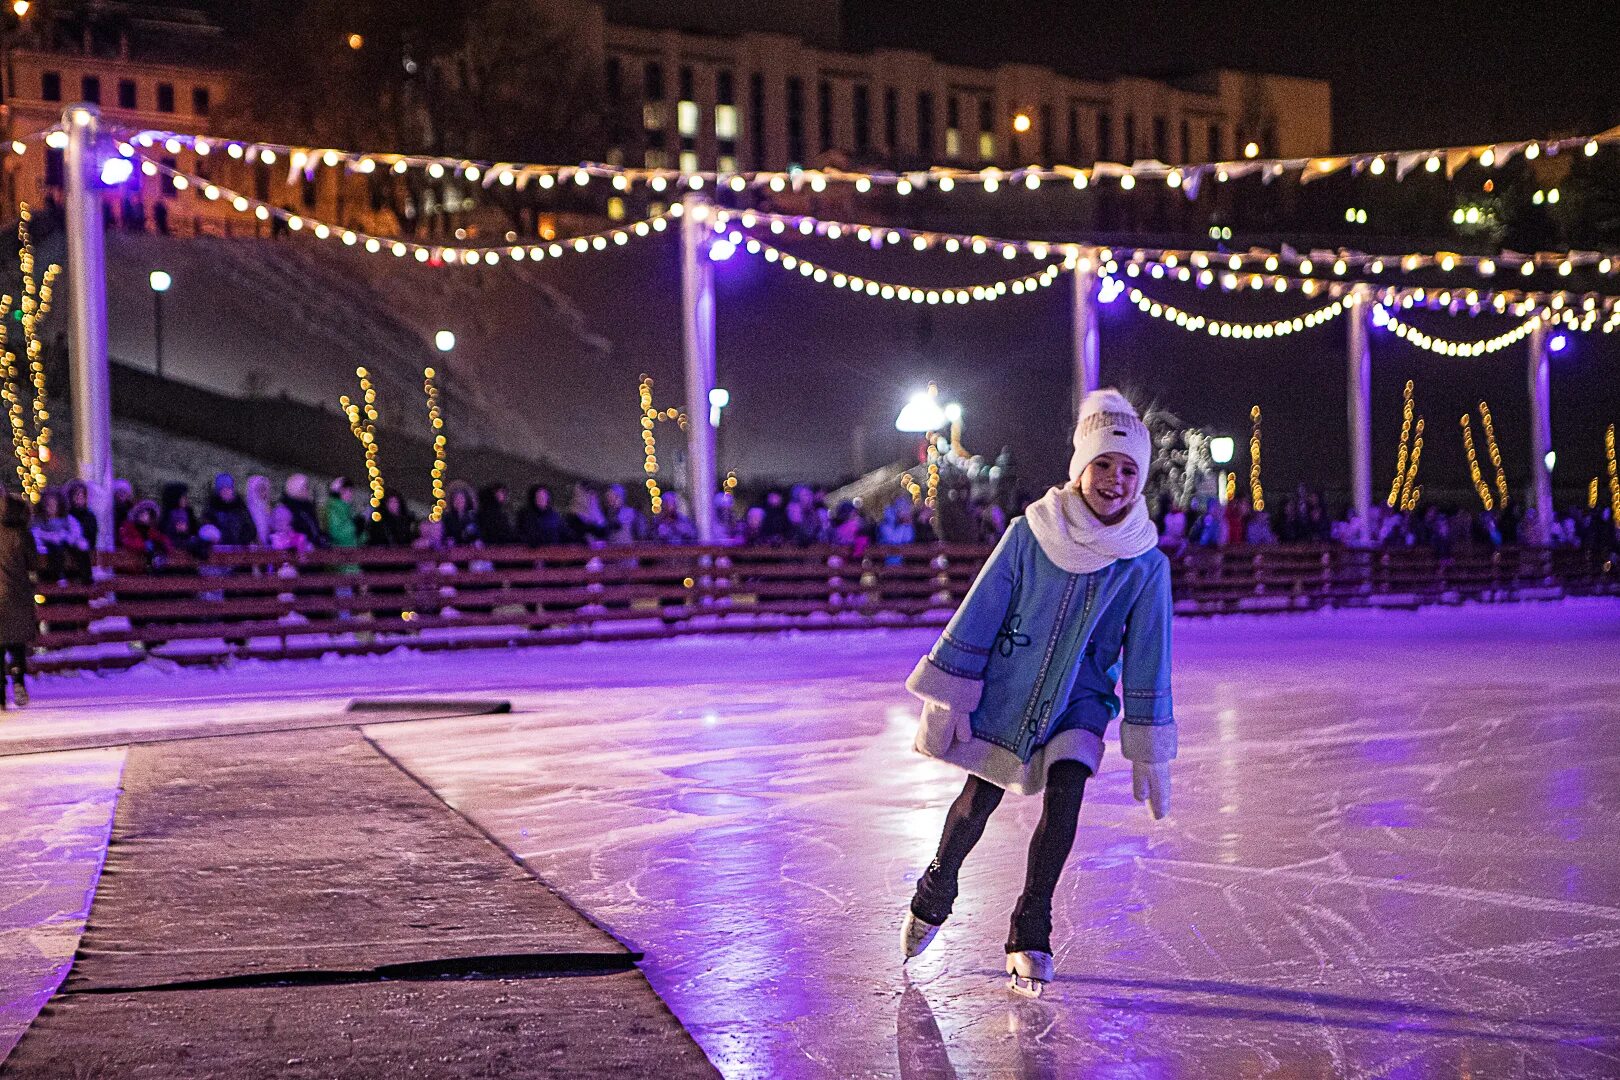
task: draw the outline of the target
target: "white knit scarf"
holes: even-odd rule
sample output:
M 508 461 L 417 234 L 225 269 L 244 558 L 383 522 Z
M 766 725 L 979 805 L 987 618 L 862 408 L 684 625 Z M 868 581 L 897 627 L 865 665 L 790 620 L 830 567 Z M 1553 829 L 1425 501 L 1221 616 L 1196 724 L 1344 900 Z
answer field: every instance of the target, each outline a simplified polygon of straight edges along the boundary
M 1071 486 L 1053 486 L 1042 498 L 1026 508 L 1025 515 L 1042 550 L 1055 565 L 1070 573 L 1092 573 L 1119 559 L 1139 556 L 1154 548 L 1159 540 L 1157 530 L 1148 513 L 1145 498 L 1139 494 L 1124 519 L 1113 525 L 1104 525 L 1086 503 L 1080 492 Z

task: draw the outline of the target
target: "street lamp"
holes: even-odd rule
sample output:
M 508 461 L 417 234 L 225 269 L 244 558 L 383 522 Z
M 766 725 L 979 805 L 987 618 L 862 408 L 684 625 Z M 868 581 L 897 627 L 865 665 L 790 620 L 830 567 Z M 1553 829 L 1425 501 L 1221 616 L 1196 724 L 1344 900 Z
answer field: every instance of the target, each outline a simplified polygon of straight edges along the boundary
M 441 329 L 435 333 L 434 342 L 436 347 L 440 352 L 449 353 L 456 345 L 456 336 L 451 330 Z
M 154 296 L 155 359 L 154 368 L 155 374 L 161 378 L 163 374 L 163 326 L 162 317 L 163 307 L 162 302 L 163 296 L 172 284 L 171 275 L 164 270 L 154 270 L 149 275 L 149 284 Z
M 1227 502 L 1226 490 L 1228 474 L 1224 466 L 1231 462 L 1235 451 L 1235 439 L 1229 436 L 1216 436 L 1209 440 L 1209 450 L 1212 461 L 1222 467 L 1217 473 L 1217 481 L 1218 487 L 1217 496 L 1219 504 L 1224 506 Z
M 908 433 L 923 434 L 940 429 L 947 423 L 948 417 L 937 401 L 937 389 L 931 388 L 927 391 L 919 391 L 913 394 L 907 404 L 898 415 L 895 424 L 896 430 Z
M 709 420 L 711 426 L 716 428 L 720 427 L 721 412 L 729 404 L 730 395 L 728 390 L 718 387 L 709 389 L 708 398 L 710 407 Z

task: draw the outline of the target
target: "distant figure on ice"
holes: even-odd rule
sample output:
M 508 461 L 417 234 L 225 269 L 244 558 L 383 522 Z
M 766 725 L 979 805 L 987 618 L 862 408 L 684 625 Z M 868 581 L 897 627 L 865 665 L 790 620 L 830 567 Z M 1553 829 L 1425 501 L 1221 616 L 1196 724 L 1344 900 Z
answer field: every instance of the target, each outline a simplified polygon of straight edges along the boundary
M 4 680 L 9 674 L 16 706 L 25 706 L 29 699 L 26 683 L 28 652 L 38 633 L 35 585 L 31 575 L 39 566 L 38 548 L 29 528 L 30 505 L 20 496 L 6 492 L 0 516 L 0 650 L 3 654 L 4 671 L 0 673 L 0 710 L 6 707 Z
M 1109 722 L 1121 712 L 1120 678 L 1123 649 L 1123 753 L 1132 762 L 1134 796 L 1149 803 L 1155 819 L 1169 812 L 1169 763 L 1177 751 L 1170 674 L 1171 597 L 1169 560 L 1157 548 L 1158 537 L 1140 489 L 1152 458 L 1149 432 L 1128 400 L 1107 388 L 1086 396 L 1074 436 L 1069 485 L 1053 487 L 1010 526 L 944 631 L 907 680 L 907 688 L 924 702 L 915 749 L 959 766 L 971 775 L 949 811 L 936 857 L 919 879 L 902 932 L 907 960 L 923 951 L 953 910 L 960 868 L 1007 789 L 1022 795 L 1044 794 L 1044 812 L 1032 839 L 1024 890 L 1013 912 L 1006 948 L 1010 990 L 1036 998 L 1055 973 L 1050 940 L 1053 896 L 1075 836 L 1085 782 L 1097 771 Z

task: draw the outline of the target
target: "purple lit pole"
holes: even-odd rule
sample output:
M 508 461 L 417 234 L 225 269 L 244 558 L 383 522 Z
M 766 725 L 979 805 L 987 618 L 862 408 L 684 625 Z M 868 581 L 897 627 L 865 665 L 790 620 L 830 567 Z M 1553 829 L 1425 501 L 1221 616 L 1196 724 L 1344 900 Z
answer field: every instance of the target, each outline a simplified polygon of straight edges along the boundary
M 1078 415 L 1080 403 L 1088 393 L 1098 388 L 1100 380 L 1100 349 L 1097 301 L 1099 269 L 1096 249 L 1082 248 L 1073 271 L 1073 339 L 1075 382 L 1075 415 Z
M 104 229 L 99 199 L 91 181 L 95 173 L 99 112 L 94 106 L 82 103 L 69 107 L 62 116 L 69 141 L 65 149 L 66 217 L 70 310 L 71 394 L 78 476 L 87 483 L 90 507 L 98 522 L 98 548 L 112 550 L 115 538 L 112 508 L 113 465 L 110 432 L 110 380 L 108 363 Z
M 1366 544 L 1370 538 L 1370 514 L 1372 499 L 1371 420 L 1370 385 L 1371 379 L 1370 331 L 1374 305 L 1370 289 L 1365 283 L 1352 286 L 1349 298 L 1347 347 L 1348 373 L 1348 409 L 1352 503 L 1360 542 Z
M 1533 505 L 1535 510 L 1535 530 L 1531 540 L 1538 544 L 1548 544 L 1553 513 L 1551 479 L 1551 470 L 1547 460 L 1551 451 L 1549 365 L 1549 329 L 1545 321 L 1538 319 L 1532 329 L 1529 339 L 1528 387 L 1530 402 L 1531 468 Z
M 688 426 L 688 487 L 692 513 L 700 544 L 713 541 L 713 498 L 716 490 L 715 429 L 710 422 L 710 391 L 714 388 L 716 371 L 714 278 L 712 263 L 706 250 L 711 231 L 712 206 L 701 195 L 689 194 L 683 198 L 684 213 L 681 219 L 682 261 L 681 295 Z

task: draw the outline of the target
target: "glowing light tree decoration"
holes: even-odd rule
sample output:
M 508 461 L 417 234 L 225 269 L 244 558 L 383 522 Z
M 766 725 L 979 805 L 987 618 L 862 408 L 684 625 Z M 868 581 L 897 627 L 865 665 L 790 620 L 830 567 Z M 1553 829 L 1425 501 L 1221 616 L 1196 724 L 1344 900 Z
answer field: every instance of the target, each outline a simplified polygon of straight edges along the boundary
M 1424 434 L 1424 418 L 1418 417 L 1415 428 L 1414 438 L 1406 473 L 1402 481 L 1399 509 L 1403 512 L 1409 513 L 1417 508 L 1422 495 L 1422 486 L 1416 483 L 1423 448 Z
M 1263 512 L 1265 508 L 1261 478 L 1261 410 L 1259 404 L 1251 408 L 1251 419 L 1252 427 L 1249 447 L 1251 456 L 1250 479 L 1251 497 L 1254 510 Z
M 1414 381 L 1409 379 L 1406 383 L 1403 392 L 1403 418 L 1395 477 L 1389 494 L 1386 501 L 1389 508 L 1394 509 L 1400 504 L 1405 485 L 1410 444 L 1414 421 Z
M 379 458 L 379 448 L 376 436 L 377 410 L 375 406 L 376 395 L 366 367 L 357 367 L 356 372 L 362 396 L 358 404 L 345 395 L 340 397 L 340 404 L 349 422 L 351 431 L 363 448 L 370 492 L 371 521 L 380 522 L 385 489 Z
M 675 421 L 683 432 L 687 426 L 687 417 L 676 408 L 655 409 L 652 398 L 653 378 L 643 373 L 639 385 L 640 423 L 644 448 L 644 470 L 647 474 L 646 487 L 649 494 L 651 512 L 656 515 L 661 512 L 663 502 L 661 489 L 658 482 L 659 465 L 657 457 L 655 427 L 660 422 Z
M 1587 496 L 1587 507 L 1589 510 L 1597 508 L 1600 486 L 1598 477 L 1594 476 L 1589 482 Z
M 1616 447 L 1616 432 L 1614 424 L 1609 424 L 1605 434 L 1605 448 L 1608 482 L 1613 520 L 1620 521 L 1620 468 L 1617 468 Z
M 434 503 L 429 515 L 430 521 L 439 522 L 442 518 L 447 500 L 445 482 L 447 471 L 447 439 L 443 431 L 444 423 L 439 404 L 440 392 L 436 380 L 437 374 L 434 368 L 426 367 L 423 373 L 424 381 L 423 385 L 430 428 L 433 437 L 434 461 L 431 472 L 431 487 Z
M 1460 420 L 1470 476 L 1484 509 L 1488 511 L 1494 509 L 1494 502 L 1488 485 L 1484 482 L 1481 469 L 1477 457 L 1472 431 L 1470 414 L 1464 412 Z
M 1488 404 L 1482 399 L 1478 406 L 1481 416 L 1488 456 L 1495 470 L 1496 487 L 1500 503 L 1505 509 L 1509 500 L 1509 491 L 1498 443 L 1495 436 L 1493 423 Z
M 37 502 L 46 483 L 43 465 L 50 460 L 50 420 L 40 327 L 51 308 L 54 282 L 62 268 L 56 264 L 49 265 L 42 280 L 35 276 L 35 256 L 28 224 L 32 216 L 26 204 L 22 205 L 18 229 L 19 267 L 23 287 L 20 302 L 7 295 L 0 298 L 0 320 L 10 320 L 14 313 L 23 333 L 24 343 L 23 353 L 28 365 L 28 390 L 23 390 L 20 360 L 8 341 L 0 364 L 4 376 L 3 396 L 11 429 L 18 476 L 24 491 L 31 501 Z

